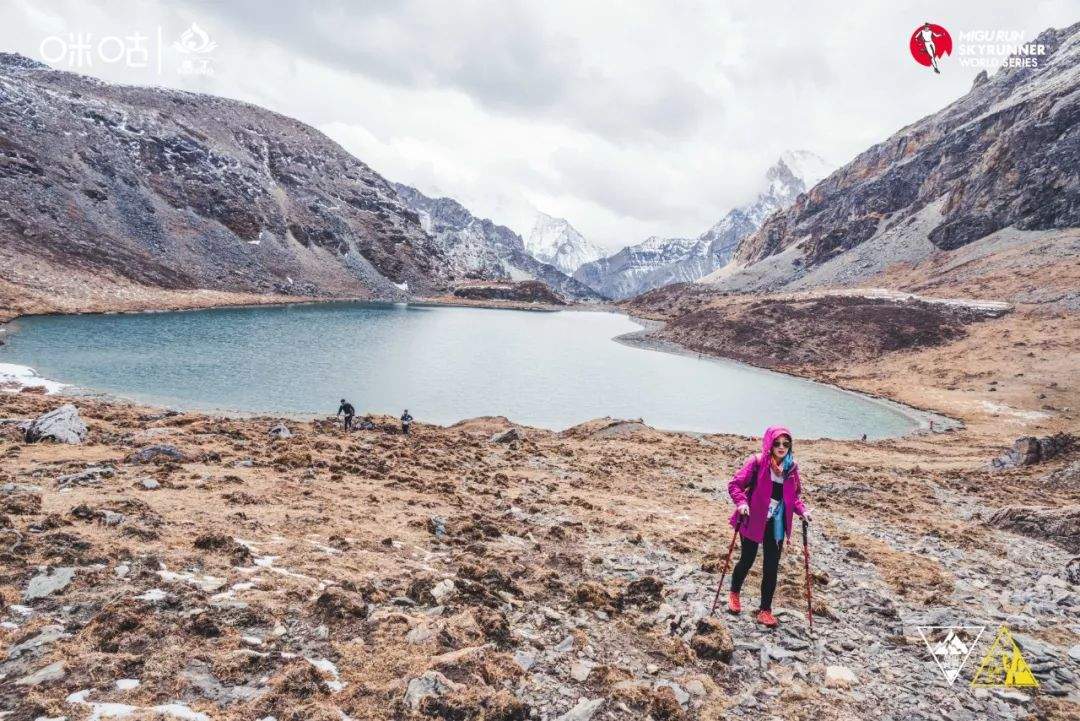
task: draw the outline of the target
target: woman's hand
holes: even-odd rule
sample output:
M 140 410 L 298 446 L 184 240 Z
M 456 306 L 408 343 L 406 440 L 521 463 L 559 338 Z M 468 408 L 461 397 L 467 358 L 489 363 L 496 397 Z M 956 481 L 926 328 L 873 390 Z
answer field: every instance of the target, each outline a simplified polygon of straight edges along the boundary
M 802 517 L 807 523 L 812 522 L 812 515 L 810 510 L 806 509 L 802 515 Z
M 744 516 L 748 516 L 750 511 L 748 504 L 742 503 L 737 506 L 737 514 Z

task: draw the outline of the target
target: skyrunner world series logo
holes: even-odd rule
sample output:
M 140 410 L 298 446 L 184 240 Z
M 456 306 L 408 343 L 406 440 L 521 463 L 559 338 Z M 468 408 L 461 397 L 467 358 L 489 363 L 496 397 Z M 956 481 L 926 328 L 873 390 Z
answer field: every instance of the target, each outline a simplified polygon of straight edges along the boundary
M 1029 41 L 1023 30 L 989 29 L 961 30 L 957 32 L 955 42 L 953 36 L 944 26 L 925 21 L 910 34 L 908 46 L 911 56 L 919 64 L 941 74 L 940 61 L 946 56 L 957 58 L 961 66 L 967 68 L 978 68 L 993 71 L 1003 67 L 1012 68 L 1034 69 L 1040 67 L 1040 59 L 1047 54 L 1047 46 L 1041 43 Z
M 921 65 L 932 68 L 935 73 L 940 73 L 938 60 L 945 55 L 951 55 L 953 48 L 952 37 L 942 25 L 927 22 L 913 31 L 909 41 L 909 47 L 912 57 Z

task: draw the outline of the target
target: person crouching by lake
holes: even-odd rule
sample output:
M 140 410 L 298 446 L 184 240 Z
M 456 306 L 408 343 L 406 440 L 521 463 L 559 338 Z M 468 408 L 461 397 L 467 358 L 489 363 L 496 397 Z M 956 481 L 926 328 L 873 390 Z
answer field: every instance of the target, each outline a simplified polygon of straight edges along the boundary
M 778 425 L 766 429 L 762 442 L 762 453 L 753 455 L 734 476 L 728 486 L 729 495 L 737 508 L 729 521 L 742 537 L 740 557 L 732 573 L 728 607 L 729 613 L 741 613 L 740 591 L 744 581 L 755 560 L 760 545 L 765 547 L 759 607 L 756 620 L 769 628 L 779 624 L 772 612 L 772 601 L 775 590 L 783 540 L 791 536 L 793 513 L 810 522 L 812 516 L 800 497 L 801 481 L 793 453 L 792 436 L 789 430 Z
M 355 413 L 355 409 L 353 405 L 342 398 L 336 415 L 340 416 L 344 413 L 343 427 L 344 431 L 348 432 L 352 430 L 352 424 Z
M 402 431 L 403 435 L 409 435 L 410 428 L 413 418 L 410 414 L 408 410 L 409 409 L 405 409 L 400 419 Z

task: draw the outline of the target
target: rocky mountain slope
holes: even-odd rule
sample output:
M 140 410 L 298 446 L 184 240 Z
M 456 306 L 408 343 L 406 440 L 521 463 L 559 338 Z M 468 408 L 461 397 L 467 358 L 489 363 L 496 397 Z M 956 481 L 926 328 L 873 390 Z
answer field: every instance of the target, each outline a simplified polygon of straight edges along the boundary
M 422 227 L 432 238 L 447 266 L 454 274 L 468 279 L 509 280 L 518 281 L 537 280 L 545 283 L 565 298 L 581 300 L 600 300 L 600 294 L 570 277 L 552 265 L 539 261 L 527 252 L 522 238 L 509 228 L 474 216 L 458 202 L 450 198 L 432 198 L 409 186 L 396 183 L 392 186 L 407 206 L 418 215 Z
M 605 251 L 597 245 L 588 240 L 565 219 L 552 217 L 543 213 L 538 213 L 533 226 L 525 242 L 526 251 L 540 261 L 554 266 L 564 273 L 571 276 L 584 264 L 604 257 Z
M 1062 30 L 1047 30 L 1034 41 L 1048 50 L 1036 68 L 1004 68 L 990 77 L 980 75 L 969 92 L 946 108 L 907 127 L 867 151 L 803 195 L 789 209 L 768 219 L 762 228 L 741 242 L 732 265 L 704 279 L 723 289 L 738 290 L 811 287 L 816 285 L 857 283 L 899 263 L 914 264 L 941 251 L 952 251 L 1008 228 L 1019 232 L 1080 227 L 1080 76 L 1080 22 Z
M 112 283 L 129 288 L 204 289 L 221 292 L 318 296 L 397 297 L 407 289 L 420 294 L 444 285 L 449 276 L 441 252 L 383 178 L 312 127 L 264 109 L 232 100 L 164 89 L 111 85 L 91 78 L 58 71 L 24 57 L 0 53 L 0 281 L 44 297 L 60 292 L 73 279 L 84 286 Z
M 818 182 L 828 173 L 830 166 L 818 156 L 808 151 L 786 151 L 766 173 L 765 187 L 754 200 L 730 211 L 711 228 L 695 239 L 676 238 L 670 239 L 651 238 L 640 244 L 626 248 L 610 256 L 582 266 L 575 275 L 577 279 L 613 298 L 623 299 L 667 284 L 693 281 L 709 274 L 728 263 L 742 239 L 757 229 L 770 214 L 788 206 L 801 194 Z

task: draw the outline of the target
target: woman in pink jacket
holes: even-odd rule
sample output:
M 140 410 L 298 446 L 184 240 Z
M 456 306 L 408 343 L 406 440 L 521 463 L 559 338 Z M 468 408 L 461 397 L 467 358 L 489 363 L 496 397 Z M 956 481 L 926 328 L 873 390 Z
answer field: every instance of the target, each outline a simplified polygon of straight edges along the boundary
M 732 574 L 728 606 L 729 612 L 736 614 L 741 612 L 740 591 L 747 574 L 754 563 L 759 546 L 764 545 L 764 561 L 761 585 L 761 597 L 756 619 L 765 626 L 774 627 L 779 623 L 771 611 L 783 540 L 791 535 L 793 513 L 809 521 L 810 513 L 800 498 L 800 476 L 793 456 L 791 432 L 783 426 L 773 426 L 766 430 L 762 440 L 762 453 L 753 455 L 728 484 L 729 495 L 737 507 L 729 522 L 741 534 L 741 554 Z

